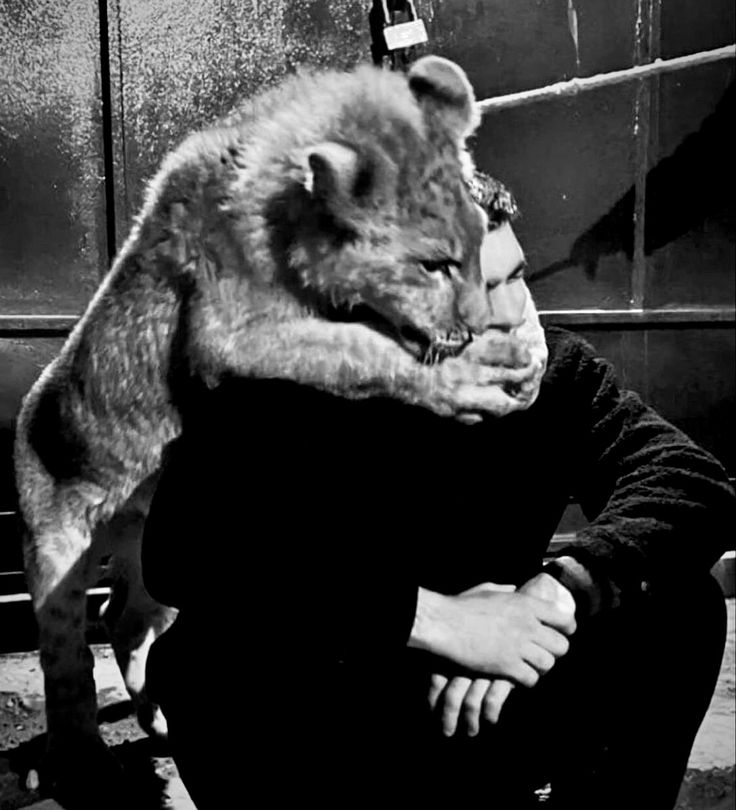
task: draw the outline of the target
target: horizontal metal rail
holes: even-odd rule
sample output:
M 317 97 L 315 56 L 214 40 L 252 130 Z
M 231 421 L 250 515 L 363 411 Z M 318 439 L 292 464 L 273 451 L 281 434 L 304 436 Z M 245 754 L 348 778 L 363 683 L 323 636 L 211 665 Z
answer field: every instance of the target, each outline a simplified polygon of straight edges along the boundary
M 0 594 L 0 605 L 31 601 L 31 596 L 27 591 L 7 594 Z M 100 596 L 109 597 L 111 590 L 109 586 L 91 588 L 87 589 L 86 593 L 88 597 Z
M 477 104 L 483 114 L 504 110 L 542 101 L 572 97 L 584 92 L 647 78 L 728 59 L 733 59 L 736 54 L 736 43 L 720 48 L 670 59 L 657 59 L 647 64 L 591 76 L 563 81 L 546 86 L 481 100 Z
M 699 326 L 731 324 L 736 323 L 736 307 L 678 307 L 654 309 L 608 309 L 540 310 L 540 316 L 545 323 L 576 325 L 605 325 L 620 326 L 633 325 L 641 327 L 673 324 Z M 62 315 L 56 316 L 0 315 L 0 338 L 65 337 L 71 330 L 80 317 L 73 315 Z
M 609 309 L 547 310 L 540 310 L 539 315 L 544 325 L 562 325 L 577 326 L 657 328 L 670 325 L 704 327 L 731 325 L 736 324 L 736 308 L 730 307 L 692 308 L 642 309 Z
M 66 335 L 74 326 L 81 316 L 74 314 L 44 315 L 18 314 L 0 314 L 0 337 L 6 338 L 10 337 L 45 336 L 53 337 Z

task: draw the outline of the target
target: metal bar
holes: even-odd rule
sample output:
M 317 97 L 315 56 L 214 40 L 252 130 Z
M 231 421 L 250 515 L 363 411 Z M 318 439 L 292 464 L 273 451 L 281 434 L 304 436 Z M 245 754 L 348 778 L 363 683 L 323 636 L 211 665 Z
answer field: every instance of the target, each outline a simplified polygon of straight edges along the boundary
M 736 43 L 720 48 L 665 60 L 657 59 L 648 64 L 583 78 L 577 78 L 530 90 L 495 97 L 479 101 L 478 106 L 481 113 L 495 112 L 536 102 L 575 96 L 579 93 L 641 79 L 733 58 L 736 54 Z
M 110 65 L 109 32 L 107 9 L 107 0 L 98 0 L 100 39 L 100 70 L 103 154 L 105 207 L 106 221 L 106 247 L 108 266 L 112 264 L 116 250 L 116 221 L 114 175 L 112 120 L 112 95 Z
M 539 314 L 544 325 L 565 325 L 602 327 L 609 326 L 621 327 L 630 326 L 639 328 L 658 327 L 676 324 L 682 326 L 704 327 L 730 325 L 736 324 L 736 307 L 719 307 L 715 308 L 642 309 L 598 310 L 594 309 L 572 310 L 541 310 Z
M 22 602 L 30 602 L 31 598 L 30 594 L 26 592 L 21 592 L 5 595 L 0 595 L 0 605 Z M 86 593 L 88 597 L 101 596 L 109 597 L 111 590 L 109 587 L 101 587 L 99 588 L 91 588 L 87 589 Z
M 619 309 L 541 310 L 539 315 L 546 323 L 571 324 L 634 324 L 638 325 L 672 323 L 699 325 L 736 323 L 736 307 L 713 307 L 707 308 L 683 307 L 666 309 L 645 309 L 641 308 Z M 65 337 L 77 322 L 79 316 L 71 315 L 0 315 L 0 338 Z
M 79 319 L 79 315 L 68 314 L 50 315 L 6 315 L 0 314 L 0 338 L 27 337 L 65 337 L 71 330 Z

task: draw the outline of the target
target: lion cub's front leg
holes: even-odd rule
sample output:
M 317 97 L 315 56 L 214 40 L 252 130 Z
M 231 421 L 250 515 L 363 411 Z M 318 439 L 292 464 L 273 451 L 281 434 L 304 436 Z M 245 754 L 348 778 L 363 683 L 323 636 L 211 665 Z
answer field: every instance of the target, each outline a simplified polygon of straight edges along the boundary
M 426 408 L 441 416 L 461 416 L 468 413 L 499 412 L 508 398 L 498 386 L 499 382 L 515 381 L 522 383 L 528 374 L 527 370 L 491 365 L 492 358 L 486 357 L 483 364 L 463 355 L 434 365 L 423 365 L 392 339 L 363 324 L 335 322 L 306 317 L 235 331 L 227 331 L 219 319 L 209 313 L 195 333 L 200 341 L 191 354 L 208 368 L 215 368 L 246 377 L 287 379 L 348 398 L 389 397 Z M 508 348 L 499 344 L 502 360 L 508 360 Z

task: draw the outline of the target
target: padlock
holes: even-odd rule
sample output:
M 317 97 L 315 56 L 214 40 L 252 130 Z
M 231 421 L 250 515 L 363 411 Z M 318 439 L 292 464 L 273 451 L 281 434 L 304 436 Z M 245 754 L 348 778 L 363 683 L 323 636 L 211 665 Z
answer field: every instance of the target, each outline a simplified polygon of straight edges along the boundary
M 417 19 L 390 26 L 384 29 L 384 37 L 388 51 L 411 47 L 427 42 L 428 38 L 424 22 L 420 19 Z
M 383 6 L 385 25 L 383 32 L 386 47 L 390 52 L 415 46 L 427 42 L 428 38 L 424 22 L 417 15 L 413 0 L 407 2 L 411 19 L 406 22 L 391 25 L 387 2 L 383 0 Z

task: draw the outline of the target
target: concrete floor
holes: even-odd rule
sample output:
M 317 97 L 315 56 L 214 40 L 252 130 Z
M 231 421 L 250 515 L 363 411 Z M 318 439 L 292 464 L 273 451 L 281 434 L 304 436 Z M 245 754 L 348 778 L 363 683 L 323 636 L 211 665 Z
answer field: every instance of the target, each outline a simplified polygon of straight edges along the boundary
M 736 599 L 727 599 L 728 615 L 728 638 L 720 675 L 710 708 L 694 744 L 689 763 L 689 768 L 676 810 L 727 810 L 735 806 L 734 776 L 736 759 L 736 654 Z M 25 807 L 34 810 L 59 810 L 59 805 L 49 799 L 41 801 L 37 791 L 26 789 L 33 786 L 33 775 L 28 783 L 28 767 L 19 767 L 29 759 L 18 754 L 23 748 L 33 745 L 33 739 L 43 732 L 43 681 L 36 653 L 0 655 L 0 698 L 3 721 L 0 730 L 0 810 L 18 810 Z M 107 645 L 98 645 L 94 649 L 96 663 L 95 672 L 102 707 L 115 705 L 128 699 L 112 653 Z M 165 787 L 162 791 L 159 806 L 171 810 L 194 810 L 170 758 L 151 756 L 151 767 Z M 124 748 L 126 743 L 142 740 L 143 736 L 132 717 L 122 717 L 103 724 L 103 734 L 108 745 Z

